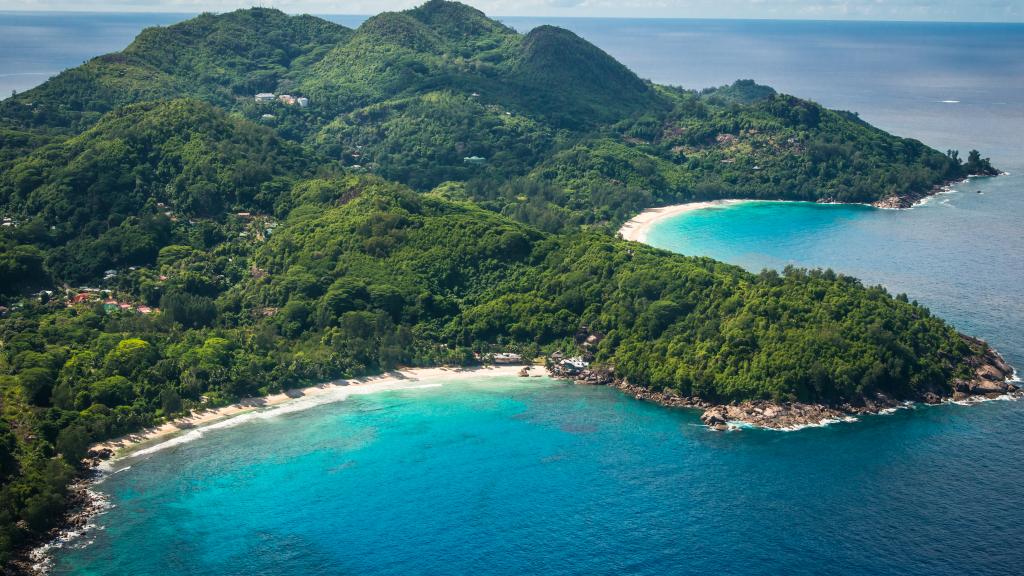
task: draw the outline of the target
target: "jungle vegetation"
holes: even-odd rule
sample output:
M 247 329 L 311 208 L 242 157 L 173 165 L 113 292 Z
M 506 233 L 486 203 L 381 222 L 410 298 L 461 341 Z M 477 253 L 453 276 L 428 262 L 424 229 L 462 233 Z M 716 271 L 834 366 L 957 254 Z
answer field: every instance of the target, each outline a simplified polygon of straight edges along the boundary
M 577 334 L 599 334 L 593 360 L 638 384 L 723 401 L 759 398 L 833 403 L 881 391 L 901 398 L 948 388 L 972 351 L 950 326 L 921 306 L 834 272 L 791 269 L 754 274 L 713 260 L 673 254 L 615 238 L 616 227 L 643 208 L 684 201 L 730 197 L 866 202 L 924 190 L 971 173 L 995 172 L 975 150 L 966 160 L 875 129 L 851 113 L 830 110 L 747 80 L 701 91 L 651 84 L 568 30 L 543 25 L 523 35 L 462 4 L 433 0 L 414 10 L 377 15 L 354 31 L 320 19 L 260 8 L 199 17 L 173 26 L 146 30 L 124 51 L 99 57 L 0 103 L 0 316 L 0 561 L 53 526 L 66 507 L 67 488 L 90 444 L 203 407 L 336 378 L 365 375 L 401 366 L 472 364 L 476 353 L 511 350 L 532 358 L 556 350 L 575 351 Z M 253 100 L 259 91 L 308 97 L 309 106 Z

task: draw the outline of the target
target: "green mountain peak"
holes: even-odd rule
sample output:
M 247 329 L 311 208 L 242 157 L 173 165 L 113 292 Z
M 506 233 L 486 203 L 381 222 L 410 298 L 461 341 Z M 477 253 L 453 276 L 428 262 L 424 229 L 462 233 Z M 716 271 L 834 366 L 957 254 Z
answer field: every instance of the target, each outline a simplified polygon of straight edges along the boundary
M 172 26 L 146 29 L 126 50 L 92 59 L 0 104 L 0 341 L 0 502 L 0 564 L 12 548 L 44 535 L 65 507 L 66 486 L 90 442 L 126 434 L 197 408 L 230 403 L 237 398 L 406 366 L 469 364 L 479 354 L 511 350 L 528 359 L 559 350 L 582 355 L 646 391 L 724 402 L 755 399 L 854 404 L 882 393 L 895 400 L 946 397 L 976 374 L 985 344 L 963 338 L 924 308 L 830 271 L 749 272 L 705 258 L 689 258 L 616 238 L 617 226 L 646 208 L 697 200 L 740 198 L 859 202 L 920 197 L 944 181 L 994 169 L 975 151 L 968 161 L 883 132 L 852 116 L 745 81 L 703 92 L 651 84 L 572 31 L 541 25 L 523 36 L 464 4 L 434 0 L 410 10 L 376 15 L 354 31 L 318 18 L 260 8 L 200 16 Z
M 443 0 L 430 0 L 422 5 L 405 12 L 429 26 L 438 34 L 451 40 L 472 40 L 493 34 L 516 35 L 514 30 L 487 16 L 484 12 L 462 3 Z

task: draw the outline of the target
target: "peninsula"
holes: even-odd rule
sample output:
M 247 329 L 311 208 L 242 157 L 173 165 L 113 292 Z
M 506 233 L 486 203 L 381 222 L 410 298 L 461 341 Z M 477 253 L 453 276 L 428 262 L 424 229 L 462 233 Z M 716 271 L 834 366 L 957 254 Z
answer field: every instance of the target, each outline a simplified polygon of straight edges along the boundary
M 199 16 L 172 26 L 147 29 L 121 52 L 100 56 L 0 103 L 0 513 L 0 563 L 44 539 L 64 516 L 90 446 L 253 397 L 408 367 L 473 366 L 485 358 L 576 356 L 638 397 L 699 399 L 711 406 L 837 406 L 1007 392 L 1010 370 L 984 342 L 965 337 L 921 305 L 829 270 L 752 273 L 714 260 L 676 255 L 615 237 L 620 224 L 649 207 L 728 198 L 861 202 L 910 197 L 985 168 L 981 154 L 944 153 L 874 128 L 850 112 L 834 111 L 747 80 L 703 91 L 653 84 L 571 31 L 544 25 L 522 34 L 461 3 L 433 0 L 413 10 L 376 15 L 354 30 L 318 18 L 259 8 Z

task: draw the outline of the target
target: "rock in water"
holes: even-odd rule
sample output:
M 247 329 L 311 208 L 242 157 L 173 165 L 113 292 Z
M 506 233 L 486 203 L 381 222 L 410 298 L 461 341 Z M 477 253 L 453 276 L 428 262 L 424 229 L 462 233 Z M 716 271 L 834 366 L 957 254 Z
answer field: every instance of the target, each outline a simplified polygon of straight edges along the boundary
M 726 426 L 728 421 L 726 416 L 725 416 L 723 407 L 717 406 L 707 410 L 701 415 L 700 419 L 706 425 L 713 428 L 717 428 L 718 425 Z

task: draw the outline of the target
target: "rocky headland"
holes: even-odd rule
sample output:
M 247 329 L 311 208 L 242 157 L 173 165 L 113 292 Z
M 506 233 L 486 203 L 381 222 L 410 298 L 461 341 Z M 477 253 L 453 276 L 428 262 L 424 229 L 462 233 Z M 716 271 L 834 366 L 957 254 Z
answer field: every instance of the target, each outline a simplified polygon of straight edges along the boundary
M 108 500 L 98 492 L 91 489 L 94 482 L 99 478 L 100 474 L 97 468 L 104 459 L 109 458 L 109 454 L 90 451 L 89 456 L 84 463 L 87 467 L 74 482 L 68 486 L 67 507 L 60 522 L 41 538 L 27 543 L 5 568 L 4 574 L 31 576 L 43 576 L 49 572 L 52 560 L 50 551 L 74 540 L 92 526 L 93 519 L 99 514 L 110 507 Z
M 988 177 L 1001 175 L 1002 173 L 994 169 L 990 172 L 976 174 L 972 174 L 966 178 L 955 179 L 935 186 L 930 189 L 898 195 L 892 195 L 871 203 L 872 206 L 883 209 L 905 209 L 910 208 L 921 202 L 931 196 L 941 193 L 950 191 L 956 186 L 968 182 L 970 178 L 981 177 Z
M 974 372 L 971 378 L 953 381 L 949 389 L 926 391 L 913 398 L 895 398 L 882 393 L 852 399 L 831 405 L 797 402 L 778 402 L 767 400 L 753 400 L 718 403 L 697 397 L 685 396 L 672 389 L 654 390 L 615 376 L 614 367 L 604 366 L 590 367 L 576 371 L 556 362 L 549 362 L 548 371 L 552 377 L 570 380 L 583 385 L 605 385 L 614 387 L 639 400 L 651 402 L 668 407 L 702 409 L 701 421 L 711 429 L 723 431 L 745 425 L 777 430 L 788 430 L 852 420 L 861 415 L 886 413 L 915 403 L 938 404 L 945 402 L 970 403 L 1010 396 L 1019 398 L 1024 395 L 1019 385 L 1013 382 L 1014 370 L 1000 355 L 981 340 L 967 336 L 961 336 L 971 345 L 982 348 L 984 352 L 965 360 Z

